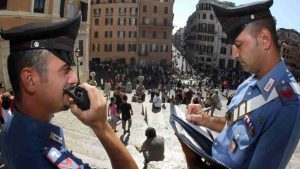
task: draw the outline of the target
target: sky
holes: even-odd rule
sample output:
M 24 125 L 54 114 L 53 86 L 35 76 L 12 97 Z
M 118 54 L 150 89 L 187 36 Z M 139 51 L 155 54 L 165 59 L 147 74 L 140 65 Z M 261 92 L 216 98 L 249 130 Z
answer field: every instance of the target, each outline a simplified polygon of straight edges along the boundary
M 273 4 L 271 8 L 271 11 L 272 15 L 276 18 L 277 24 L 277 29 L 280 28 L 293 29 L 299 32 L 300 34 L 300 0 L 273 0 Z M 186 22 L 188 18 L 196 9 L 196 4 L 197 4 L 199 0 L 175 0 L 174 7 L 173 6 L 174 16 L 173 24 L 174 26 L 173 33 L 175 33 L 178 28 L 186 26 Z M 237 5 L 253 2 L 257 1 L 259 0 L 226 0 L 233 2 Z

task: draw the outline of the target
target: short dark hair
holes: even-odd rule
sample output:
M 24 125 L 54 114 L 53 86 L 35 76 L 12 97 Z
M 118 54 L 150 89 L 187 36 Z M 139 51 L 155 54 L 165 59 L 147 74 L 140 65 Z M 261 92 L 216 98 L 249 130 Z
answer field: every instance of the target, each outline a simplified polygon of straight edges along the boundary
M 279 50 L 278 39 L 276 28 L 276 19 L 274 17 L 270 18 L 262 19 L 254 21 L 249 24 L 249 25 L 253 26 L 251 28 L 251 32 L 252 36 L 256 37 L 259 32 L 263 28 L 265 28 L 269 30 L 272 36 L 273 41 L 276 48 L 277 49 Z
M 115 97 L 111 97 L 110 100 L 112 102 L 116 101 L 115 100 Z
M 127 95 L 124 94 L 122 98 L 122 99 L 127 101 L 128 99 Z
M 15 96 L 16 97 L 17 101 L 20 96 L 20 74 L 23 68 L 27 67 L 31 67 L 35 69 L 41 76 L 43 80 L 47 81 L 48 66 L 47 62 L 47 58 L 50 52 L 46 50 L 42 49 L 37 49 L 39 50 L 30 50 L 15 52 L 12 53 L 8 56 L 7 63 L 8 72 L 10 80 Z
M 4 95 L 1 97 L 2 101 L 2 107 L 4 110 L 8 110 L 9 109 L 11 105 L 11 101 L 9 97 L 10 96 Z
M 152 127 L 148 127 L 145 132 L 146 137 L 150 139 L 156 137 L 156 130 Z

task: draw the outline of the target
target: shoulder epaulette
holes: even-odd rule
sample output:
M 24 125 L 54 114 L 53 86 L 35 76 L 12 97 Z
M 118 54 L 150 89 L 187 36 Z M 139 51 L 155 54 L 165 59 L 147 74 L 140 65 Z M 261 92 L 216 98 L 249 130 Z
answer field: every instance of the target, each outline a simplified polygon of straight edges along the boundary
M 58 168 L 61 169 L 71 169 L 69 168 L 75 169 L 79 169 L 80 167 L 72 158 L 68 156 L 64 153 L 60 151 L 56 148 L 54 147 L 50 147 L 52 148 L 45 148 L 44 152 L 44 156 L 46 156 L 49 161 Z
M 277 92 L 283 103 L 287 103 L 292 102 L 299 100 L 300 90 L 300 88 L 298 84 L 294 82 L 284 82 L 286 83 L 281 83 L 278 85 L 276 87 Z

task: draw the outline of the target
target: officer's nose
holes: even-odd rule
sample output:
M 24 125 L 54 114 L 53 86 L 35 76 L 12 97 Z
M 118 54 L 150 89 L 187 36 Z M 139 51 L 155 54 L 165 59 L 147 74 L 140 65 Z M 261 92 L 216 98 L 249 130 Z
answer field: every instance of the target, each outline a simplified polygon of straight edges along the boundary
M 239 53 L 239 52 L 236 46 L 235 45 L 231 45 L 232 53 L 232 58 L 234 59 L 238 59 L 240 54 Z
M 78 82 L 78 78 L 74 71 L 70 71 L 70 73 L 68 77 L 68 83 L 71 84 L 77 84 Z

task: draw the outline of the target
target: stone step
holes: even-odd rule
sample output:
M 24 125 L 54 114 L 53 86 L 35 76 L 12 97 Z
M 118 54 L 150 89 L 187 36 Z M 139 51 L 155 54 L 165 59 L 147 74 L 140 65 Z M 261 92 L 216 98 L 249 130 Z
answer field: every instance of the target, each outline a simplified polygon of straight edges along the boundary
M 89 166 L 93 169 L 111 169 L 112 167 L 110 162 L 108 158 L 108 161 L 107 159 L 99 161 L 101 160 L 93 158 L 92 158 L 88 156 L 81 154 L 80 154 L 77 152 L 73 152 L 74 155 L 78 158 L 79 158 L 85 163 L 89 164 Z
M 77 140 L 81 142 L 82 143 L 92 145 L 99 145 L 99 141 L 97 137 L 96 137 L 94 133 L 92 134 L 83 133 L 79 133 L 75 131 L 66 129 L 64 129 L 64 132 L 65 136 L 68 136 L 68 139 L 73 140 Z

